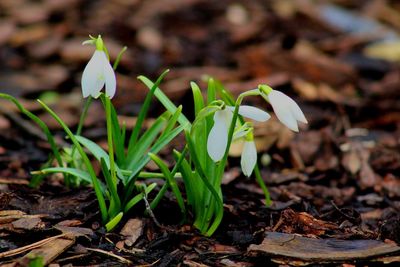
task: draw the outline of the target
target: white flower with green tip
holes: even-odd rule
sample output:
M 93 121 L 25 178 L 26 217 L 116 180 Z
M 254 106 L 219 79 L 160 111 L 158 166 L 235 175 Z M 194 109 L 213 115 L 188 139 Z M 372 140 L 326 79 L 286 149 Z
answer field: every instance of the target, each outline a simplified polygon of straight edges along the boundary
M 92 44 L 96 45 L 96 50 L 87 64 L 83 72 L 81 83 L 83 96 L 85 98 L 90 95 L 95 98 L 99 96 L 102 89 L 105 85 L 105 94 L 110 98 L 114 97 L 116 90 L 116 77 L 113 69 L 111 65 L 105 52 L 104 44 L 100 35 L 98 38 L 91 37 L 91 40 L 86 41 L 82 44 Z
M 256 147 L 255 145 L 252 131 L 251 131 L 246 135 L 241 155 L 241 168 L 244 175 L 248 177 L 250 176 L 257 162 L 257 152 Z
M 220 161 L 224 156 L 228 141 L 228 134 L 230 125 L 232 120 L 233 114 L 235 107 L 230 106 L 226 106 L 225 109 L 215 112 L 214 117 L 214 124 L 209 134 L 207 142 L 207 150 L 209 155 L 214 162 Z M 255 107 L 243 105 L 239 107 L 238 113 L 243 116 L 247 118 L 262 122 L 266 121 L 271 117 L 268 113 L 262 110 Z
M 278 119 L 286 126 L 293 131 L 298 132 L 298 122 L 301 122 L 307 124 L 308 122 L 298 104 L 291 98 L 285 94 L 279 91 L 273 89 L 268 86 L 264 85 L 260 85 L 259 89 L 263 98 L 270 103 Z

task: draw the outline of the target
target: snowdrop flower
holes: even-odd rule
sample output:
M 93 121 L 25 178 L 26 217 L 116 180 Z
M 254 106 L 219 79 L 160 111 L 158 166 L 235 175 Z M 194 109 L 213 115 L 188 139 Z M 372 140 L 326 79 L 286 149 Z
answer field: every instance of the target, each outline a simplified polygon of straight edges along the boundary
M 308 123 L 302 111 L 296 102 L 291 98 L 285 94 L 279 91 L 273 89 L 268 86 L 264 85 L 260 85 L 259 89 L 261 92 L 261 96 L 271 104 L 274 111 L 278 119 L 286 126 L 293 131 L 298 132 L 298 122 Z
M 214 112 L 214 124 L 209 134 L 207 142 L 207 150 L 209 155 L 214 162 L 220 161 L 223 157 L 227 146 L 228 140 L 228 134 L 230 125 L 232 120 L 233 114 L 235 107 L 231 106 L 226 106 L 225 109 Z M 271 117 L 268 113 L 260 109 L 250 106 L 243 105 L 239 107 L 238 113 L 243 116 L 247 118 L 262 122 L 266 121 Z
M 105 92 L 107 97 L 111 98 L 114 96 L 116 89 L 116 77 L 113 69 L 111 65 L 105 52 L 105 48 L 101 36 L 98 36 L 98 38 L 91 37 L 91 40 L 86 41 L 82 44 L 96 44 L 96 50 L 84 69 L 81 82 L 83 97 L 85 98 L 90 95 L 96 99 L 100 94 L 101 89 L 105 86 Z
M 246 135 L 245 139 L 241 156 L 241 168 L 244 175 L 248 177 L 250 176 L 257 162 L 257 152 L 256 147 L 255 145 L 252 131 L 251 131 Z

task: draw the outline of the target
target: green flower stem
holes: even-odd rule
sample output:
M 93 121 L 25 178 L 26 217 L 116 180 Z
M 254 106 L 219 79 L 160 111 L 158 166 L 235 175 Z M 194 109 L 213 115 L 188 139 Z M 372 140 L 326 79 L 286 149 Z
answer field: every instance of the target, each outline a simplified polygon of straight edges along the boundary
M 244 97 L 251 96 L 255 96 L 260 95 L 260 91 L 259 89 L 255 89 L 243 93 L 239 95 L 235 104 L 235 109 L 233 113 L 232 123 L 231 123 L 228 135 L 228 139 L 227 148 L 225 152 L 224 156 L 221 162 L 226 163 L 228 157 L 229 151 L 233 138 L 234 129 L 236 124 L 236 121 L 239 116 L 238 115 L 239 108 L 242 101 Z M 268 190 L 263 180 L 262 179 L 258 165 L 257 163 L 256 166 L 254 170 L 256 177 L 256 179 L 263 191 L 266 199 L 266 204 L 269 206 L 271 203 L 270 195 Z M 222 166 L 217 170 L 219 171 L 217 177 L 219 177 L 219 184 L 220 182 L 221 184 L 223 175 L 225 164 L 221 164 L 220 166 Z M 244 122 L 243 120 L 242 123 Z
M 120 62 L 121 58 L 123 54 L 127 49 L 127 48 L 125 45 L 121 50 L 117 56 L 117 57 L 113 65 L 113 69 L 116 70 Z
M 232 119 L 229 129 L 227 146 L 223 157 L 218 167 L 217 174 L 218 179 L 218 183 L 216 184 L 221 184 L 223 175 L 227 160 L 230 148 L 233 138 L 234 131 L 238 117 L 239 108 L 244 97 L 252 95 L 259 95 L 259 94 L 258 90 L 250 90 L 239 95 L 239 96 L 236 101 Z
M 108 217 L 106 205 L 104 197 L 102 193 L 99 181 L 92 166 L 90 161 L 79 142 L 77 140 L 72 132 L 69 128 L 55 112 L 51 109 L 44 103 L 39 100 L 38 101 L 49 114 L 60 124 L 71 140 L 76 147 L 83 160 L 86 167 L 91 177 L 97 199 L 99 203 L 100 210 L 103 222 L 106 223 Z
M 107 134 L 108 146 L 110 165 L 110 171 L 113 184 L 116 188 L 117 180 L 115 165 L 114 155 L 113 134 L 113 127 L 111 115 L 111 101 L 109 97 L 108 96 L 104 96 L 105 109 L 106 113 Z
M 93 101 L 93 97 L 91 96 L 89 96 L 86 100 L 84 105 L 82 113 L 80 117 L 79 123 L 77 128 L 76 135 L 81 135 L 84 122 L 87 116 L 87 115 L 89 108 Z
M 272 203 L 270 196 L 270 195 L 269 191 L 262 178 L 258 164 L 257 163 L 254 169 L 255 176 L 257 181 L 263 192 L 265 197 L 265 202 L 267 207 L 270 207 Z
M 120 199 L 117 192 L 117 179 L 115 163 L 114 155 L 113 132 L 113 126 L 111 108 L 111 101 L 109 97 L 103 94 L 102 96 L 104 100 L 103 102 L 105 106 L 106 117 L 107 133 L 108 149 L 109 155 L 110 177 L 106 173 L 104 177 L 109 178 L 106 181 L 110 191 L 114 206 L 110 205 L 111 209 L 110 210 L 110 214 L 114 214 L 120 209 L 121 203 Z

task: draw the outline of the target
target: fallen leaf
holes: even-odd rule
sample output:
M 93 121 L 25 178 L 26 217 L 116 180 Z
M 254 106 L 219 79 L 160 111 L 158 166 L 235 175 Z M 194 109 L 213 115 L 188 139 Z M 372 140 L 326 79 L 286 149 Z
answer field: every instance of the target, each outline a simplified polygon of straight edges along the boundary
M 347 261 L 368 259 L 379 256 L 400 251 L 400 247 L 396 245 L 390 244 L 375 240 L 344 240 L 329 238 L 331 239 L 318 239 L 303 237 L 298 235 L 273 232 L 266 232 L 266 235 L 263 241 L 260 245 L 251 244 L 247 251 L 253 254 L 257 254 L 261 253 L 274 256 L 272 257 L 283 256 L 292 259 L 298 259 L 310 262 L 318 262 L 316 263 L 326 262 Z
M 143 233 L 143 229 L 144 225 L 143 221 L 139 219 L 130 219 L 124 226 L 121 231 L 120 234 L 124 236 L 125 238 L 125 244 L 128 246 L 132 246 Z
M 29 230 L 38 229 L 43 229 L 45 226 L 41 219 L 37 217 L 25 217 L 12 222 L 13 227 L 17 229 Z

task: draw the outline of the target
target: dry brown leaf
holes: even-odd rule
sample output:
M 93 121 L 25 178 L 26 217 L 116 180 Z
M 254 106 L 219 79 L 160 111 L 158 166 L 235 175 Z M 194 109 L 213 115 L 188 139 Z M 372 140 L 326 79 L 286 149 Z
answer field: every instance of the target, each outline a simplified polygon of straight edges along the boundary
M 45 226 L 45 225 L 41 220 L 40 218 L 36 217 L 25 217 L 23 218 L 22 218 L 12 222 L 13 227 L 16 229 L 31 230 L 35 229 L 35 230 L 39 229 L 43 229 Z
M 277 256 L 281 256 L 305 261 L 318 263 L 322 262 L 350 261 L 355 260 L 368 259 L 386 254 L 400 251 L 400 247 L 393 244 L 387 244 L 383 242 L 375 240 L 354 240 L 324 239 L 318 239 L 302 237 L 297 235 L 273 232 L 267 232 L 264 241 L 259 245 L 250 245 L 248 252 L 257 254 L 262 253 L 276 257 Z
M 131 219 L 125 224 L 120 233 L 122 235 L 125 237 L 125 244 L 128 246 L 132 246 L 143 233 L 143 231 L 144 225 L 143 220 L 134 218 L 136 219 Z

